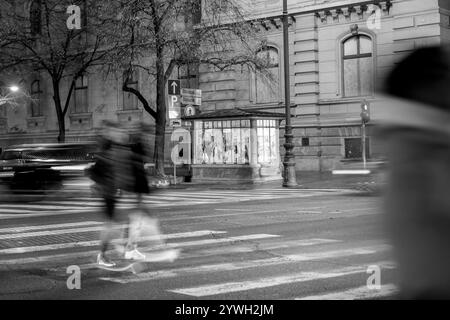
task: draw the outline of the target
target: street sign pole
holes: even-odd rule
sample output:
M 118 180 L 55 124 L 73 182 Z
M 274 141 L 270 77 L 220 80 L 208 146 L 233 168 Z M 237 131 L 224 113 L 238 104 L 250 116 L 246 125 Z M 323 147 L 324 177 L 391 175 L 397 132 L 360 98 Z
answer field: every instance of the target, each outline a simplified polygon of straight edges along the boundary
M 174 166 L 174 185 L 176 185 L 177 184 L 176 179 L 177 178 L 176 173 L 176 164 L 177 163 L 173 162 Z
M 363 164 L 363 168 L 366 169 L 366 129 L 365 123 L 363 120 L 362 125 L 362 154 Z
M 362 120 L 361 130 L 362 144 L 361 142 L 362 150 L 362 156 L 364 169 L 366 169 L 366 125 L 370 120 L 370 105 L 365 99 L 361 104 L 361 122 Z

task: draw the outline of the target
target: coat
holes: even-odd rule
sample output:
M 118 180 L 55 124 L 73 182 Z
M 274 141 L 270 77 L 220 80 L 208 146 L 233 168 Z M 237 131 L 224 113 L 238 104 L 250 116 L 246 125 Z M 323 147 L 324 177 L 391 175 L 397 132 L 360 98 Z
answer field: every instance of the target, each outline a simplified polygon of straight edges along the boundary
M 388 184 L 385 196 L 386 225 L 398 266 L 401 294 L 402 298 L 432 298 L 450 298 L 450 133 L 447 120 L 449 116 L 447 112 L 426 105 L 414 106 L 408 102 L 404 110 L 403 116 L 396 121 L 396 112 L 390 112 L 388 124 L 381 132 L 387 142 L 388 168 Z M 413 114 L 416 107 L 422 108 L 419 117 Z M 402 108 L 401 101 L 396 108 Z
M 149 184 L 144 166 L 144 156 L 145 152 L 142 144 L 140 143 L 132 144 L 131 151 L 132 172 L 134 179 L 133 192 L 138 193 L 150 193 Z

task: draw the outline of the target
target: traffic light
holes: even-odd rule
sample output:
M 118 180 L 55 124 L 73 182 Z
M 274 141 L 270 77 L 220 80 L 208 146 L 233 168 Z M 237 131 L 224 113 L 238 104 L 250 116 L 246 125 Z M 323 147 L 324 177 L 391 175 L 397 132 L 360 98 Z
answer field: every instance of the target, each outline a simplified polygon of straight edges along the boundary
M 368 123 L 370 120 L 370 105 L 367 101 L 363 101 L 361 105 L 361 114 L 360 114 L 362 122 L 364 123 Z

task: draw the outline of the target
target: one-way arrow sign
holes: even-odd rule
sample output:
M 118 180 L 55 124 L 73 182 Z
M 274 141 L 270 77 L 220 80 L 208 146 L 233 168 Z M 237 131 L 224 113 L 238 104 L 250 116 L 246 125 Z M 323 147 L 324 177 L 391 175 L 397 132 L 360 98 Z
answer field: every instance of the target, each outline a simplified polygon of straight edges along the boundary
M 180 95 L 180 80 L 168 80 L 168 91 L 169 95 Z

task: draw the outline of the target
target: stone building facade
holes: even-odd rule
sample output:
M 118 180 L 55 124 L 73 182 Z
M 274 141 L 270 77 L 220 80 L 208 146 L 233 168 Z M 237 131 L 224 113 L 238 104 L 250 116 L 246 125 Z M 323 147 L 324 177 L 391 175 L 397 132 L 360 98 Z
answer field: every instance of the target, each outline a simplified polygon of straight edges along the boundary
M 371 104 L 372 119 L 368 128 L 368 154 L 373 159 L 382 155 L 382 146 L 371 139 L 371 127 L 376 124 L 376 87 L 396 63 L 415 48 L 450 42 L 450 0 L 396 0 L 374 1 L 336 0 L 288 0 L 289 22 L 289 43 L 292 120 L 297 170 L 325 171 L 341 167 L 343 162 L 361 157 L 360 105 L 364 99 Z M 274 76 L 269 80 L 244 68 L 239 67 L 226 71 L 218 71 L 207 66 L 201 66 L 196 70 L 177 70 L 174 76 L 181 79 L 183 87 L 202 89 L 202 102 L 199 112 L 211 112 L 224 109 L 243 108 L 248 110 L 280 113 L 284 113 L 283 76 L 282 0 L 249 0 L 244 2 L 249 7 L 249 21 L 255 24 L 266 37 L 266 45 L 257 53 L 271 58 L 270 72 Z M 108 119 L 131 125 L 141 120 L 152 126 L 154 120 L 142 108 L 135 98 L 121 90 L 122 79 L 109 78 L 105 80 L 100 73 L 92 69 L 76 86 L 75 95 L 79 105 L 73 106 L 67 119 L 67 141 L 92 140 L 100 128 L 102 120 Z M 49 80 L 39 74 L 32 74 L 22 80 L 37 104 L 26 103 L 23 107 L 0 106 L 0 147 L 18 143 L 56 141 L 58 129 Z M 135 73 L 133 85 L 141 90 L 146 97 L 154 102 L 153 80 L 143 73 Z M 283 121 L 279 133 L 281 160 L 283 156 Z M 167 159 L 170 159 L 170 136 L 172 128 L 167 128 Z M 4 83 L 10 80 L 3 78 Z
M 449 31 L 450 1 L 425 0 L 357 1 L 333 0 L 288 0 L 288 10 L 290 18 L 289 41 L 291 100 L 291 113 L 296 116 L 292 119 L 297 170 L 314 171 L 324 171 L 341 168 L 348 161 L 361 159 L 361 104 L 365 99 L 371 106 L 372 121 L 368 124 L 367 153 L 370 160 L 382 157 L 383 145 L 371 138 L 371 132 L 377 121 L 376 105 L 378 101 L 376 88 L 395 64 L 413 50 L 421 46 L 444 44 L 450 42 Z M 200 72 L 200 88 L 204 93 L 202 109 L 212 110 L 237 106 L 260 110 L 284 112 L 283 81 L 283 46 L 281 12 L 282 14 L 282 0 L 254 0 L 250 2 L 254 20 L 267 38 L 266 54 L 273 56 L 273 72 L 278 82 L 270 84 L 271 91 L 257 76 L 239 70 L 227 73 Z M 283 121 L 280 134 L 280 152 L 283 153 Z

